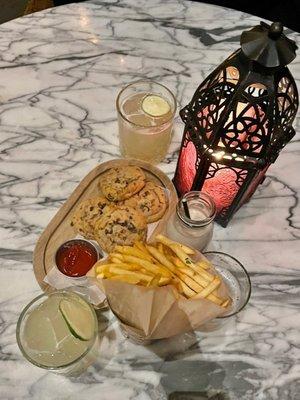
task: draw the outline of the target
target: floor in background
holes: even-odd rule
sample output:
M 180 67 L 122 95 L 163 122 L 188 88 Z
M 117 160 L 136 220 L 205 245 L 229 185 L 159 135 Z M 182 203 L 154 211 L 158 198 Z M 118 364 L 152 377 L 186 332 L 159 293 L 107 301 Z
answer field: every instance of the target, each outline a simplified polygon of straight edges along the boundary
M 0 24 L 21 16 L 27 14 L 45 9 L 53 6 L 53 0 L 0 0 Z
M 51 0 L 31 0 L 27 1 L 27 6 L 24 13 L 27 14 L 31 13 L 52 7 L 54 6 L 53 1 Z

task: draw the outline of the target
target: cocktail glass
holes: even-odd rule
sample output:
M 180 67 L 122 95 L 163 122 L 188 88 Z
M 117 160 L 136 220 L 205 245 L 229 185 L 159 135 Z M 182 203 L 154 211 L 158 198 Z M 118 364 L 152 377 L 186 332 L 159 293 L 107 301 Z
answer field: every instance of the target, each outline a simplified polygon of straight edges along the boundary
M 78 375 L 83 372 L 86 368 L 96 360 L 98 347 L 98 323 L 95 311 L 91 305 L 85 301 L 83 297 L 72 291 L 65 290 L 61 290 L 46 294 L 42 294 L 35 298 L 23 309 L 18 320 L 16 333 L 18 345 L 23 355 L 30 363 L 41 368 L 57 373 L 68 375 Z
M 225 315 L 216 318 L 206 323 L 199 328 L 200 331 L 213 331 L 221 328 L 234 316 L 244 309 L 249 301 L 251 294 L 251 282 L 247 271 L 239 261 L 230 255 L 222 252 L 204 252 L 205 257 L 211 262 L 216 270 L 220 275 L 225 283 L 229 291 L 229 294 L 232 300 L 231 307 Z
M 151 81 L 138 81 L 127 86 L 120 91 L 116 101 L 116 105 L 118 114 L 119 132 L 119 138 L 121 154 L 126 157 L 139 159 L 153 163 L 160 162 L 165 156 L 171 141 L 174 116 L 176 109 L 176 99 L 170 90 L 166 87 L 158 83 Z M 143 106 L 146 98 L 150 100 L 147 105 L 147 108 Z

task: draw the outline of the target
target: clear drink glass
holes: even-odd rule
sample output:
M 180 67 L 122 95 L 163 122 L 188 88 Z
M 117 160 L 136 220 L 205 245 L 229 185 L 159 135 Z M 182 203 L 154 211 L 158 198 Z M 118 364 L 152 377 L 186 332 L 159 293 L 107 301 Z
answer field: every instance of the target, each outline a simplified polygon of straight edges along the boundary
M 221 252 L 215 252 L 204 252 L 205 257 L 211 262 L 216 270 L 220 275 L 227 286 L 229 294 L 232 299 L 232 305 L 228 313 L 209 322 L 201 326 L 198 330 L 208 332 L 222 328 L 229 319 L 244 309 L 249 301 L 251 294 L 251 282 L 248 273 L 241 263 L 236 259 L 228 254 Z
M 174 117 L 176 110 L 176 99 L 170 90 L 166 87 L 158 83 L 151 81 L 138 81 L 127 86 L 121 90 L 116 100 L 116 104 L 118 116 L 120 149 L 122 156 L 126 157 L 139 159 L 153 163 L 158 163 L 164 158 L 166 154 L 171 141 Z M 159 115 L 148 114 L 143 107 L 145 98 L 150 98 L 150 96 L 157 97 L 169 106 L 166 113 Z M 159 114 L 159 105 L 157 109 Z
M 178 201 L 176 209 L 167 221 L 166 230 L 168 237 L 178 242 L 202 251 L 208 244 L 211 240 L 213 235 L 213 222 L 216 212 L 216 207 L 213 198 L 206 193 L 199 191 L 192 191 L 187 193 Z M 189 215 L 187 215 L 184 206 L 184 201 L 188 209 Z
M 98 354 L 98 323 L 95 311 L 91 305 L 85 301 L 83 297 L 72 291 L 60 290 L 47 294 L 41 294 L 30 302 L 22 311 L 18 320 L 16 332 L 17 342 L 21 352 L 28 361 L 38 367 L 60 374 L 71 376 L 75 376 L 85 371 L 88 366 L 95 362 Z M 58 304 L 63 299 L 80 302 L 90 314 L 89 322 L 91 325 L 92 336 L 87 340 L 80 340 L 72 334 L 69 327 L 58 309 Z

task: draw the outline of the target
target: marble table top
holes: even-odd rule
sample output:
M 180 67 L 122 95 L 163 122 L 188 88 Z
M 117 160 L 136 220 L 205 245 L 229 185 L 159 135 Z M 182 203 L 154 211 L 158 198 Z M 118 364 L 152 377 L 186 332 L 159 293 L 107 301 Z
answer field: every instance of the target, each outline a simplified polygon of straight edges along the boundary
M 216 226 L 214 239 L 209 248 L 230 253 L 242 262 L 251 275 L 253 290 L 250 302 L 245 310 L 230 320 L 222 330 L 208 333 L 187 334 L 144 347 L 134 345 L 124 339 L 113 316 L 108 312 L 101 316 L 101 358 L 77 379 L 51 374 L 30 365 L 21 355 L 15 340 L 16 321 L 23 306 L 41 292 L 34 278 L 31 259 L 36 241 L 47 224 L 78 183 L 96 164 L 119 156 L 116 115 L 114 101 L 120 88 L 133 80 L 146 77 L 162 82 L 173 90 L 181 106 L 187 103 L 197 86 L 210 71 L 239 46 L 239 34 L 260 20 L 233 10 L 181 0 L 108 0 L 75 4 L 51 9 L 0 25 L 0 95 L 1 151 L 0 174 L 0 283 L 0 399 L 5 400 L 85 399 L 118 400 L 164 400 L 175 391 L 221 392 L 232 400 L 293 400 L 300 399 L 300 369 L 299 268 L 300 209 L 298 195 L 300 188 L 299 166 L 300 144 L 298 135 L 284 150 L 252 200 L 240 210 L 227 229 Z M 167 157 L 160 166 L 171 178 L 174 172 L 183 125 L 177 118 L 174 139 Z M 300 81 L 299 56 L 291 66 L 291 72 Z M 299 35 L 289 31 L 290 37 L 300 42 Z M 299 118 L 295 124 L 299 131 Z

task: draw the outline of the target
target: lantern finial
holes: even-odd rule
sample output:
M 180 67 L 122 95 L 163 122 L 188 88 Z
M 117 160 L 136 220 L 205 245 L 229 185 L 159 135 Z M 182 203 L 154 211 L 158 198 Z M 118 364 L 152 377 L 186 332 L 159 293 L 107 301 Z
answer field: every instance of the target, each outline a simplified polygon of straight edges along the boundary
M 283 33 L 283 25 L 279 22 L 275 22 L 269 25 L 261 21 L 260 26 L 256 26 L 250 30 L 242 33 L 240 42 L 243 53 L 250 59 L 265 67 L 270 68 L 282 66 L 285 66 L 291 62 L 296 56 L 297 45 L 294 41 L 286 37 Z
M 276 40 L 280 37 L 283 32 L 283 26 L 281 22 L 276 22 L 272 23 L 269 29 L 268 36 L 273 39 Z

